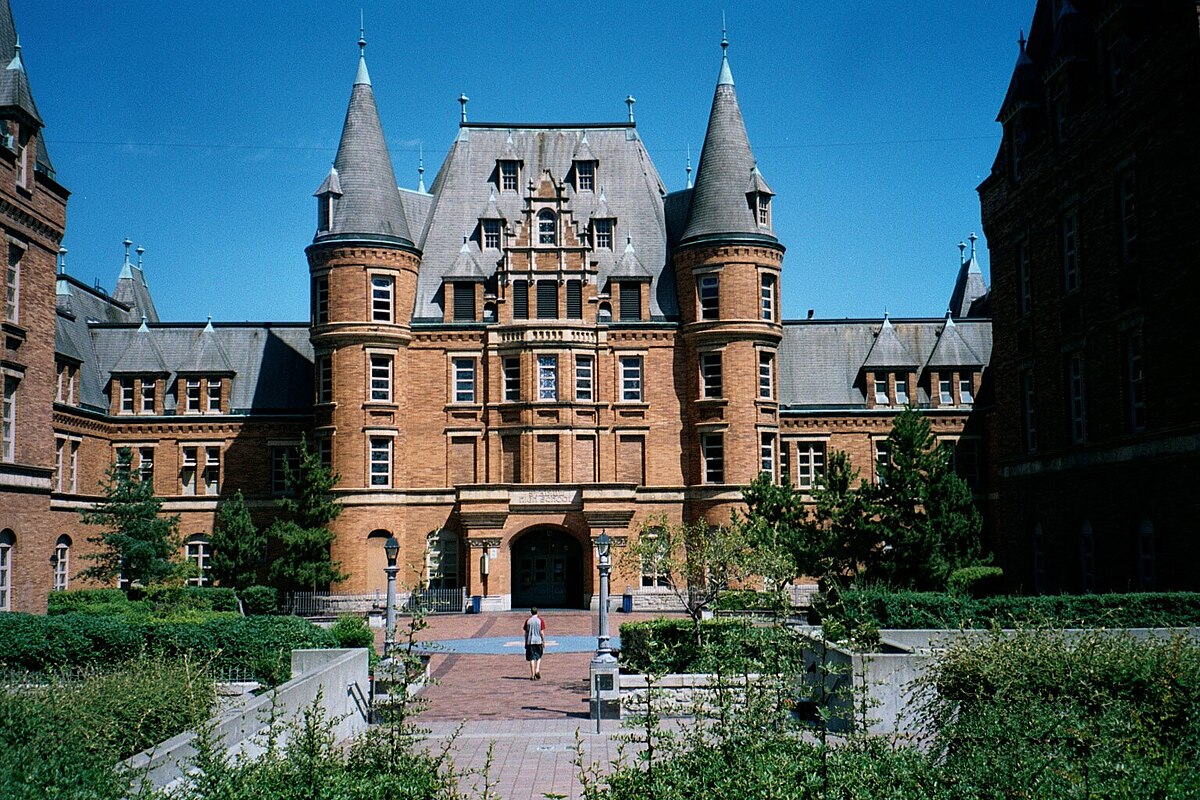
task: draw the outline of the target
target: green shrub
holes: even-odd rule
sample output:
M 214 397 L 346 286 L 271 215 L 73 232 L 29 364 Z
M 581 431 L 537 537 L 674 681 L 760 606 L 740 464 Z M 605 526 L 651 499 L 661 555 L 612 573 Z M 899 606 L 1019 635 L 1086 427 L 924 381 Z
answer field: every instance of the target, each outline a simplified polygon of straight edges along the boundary
M 126 594 L 118 589 L 87 589 L 51 592 L 48 599 L 48 615 L 69 613 L 125 613 L 130 608 L 130 601 Z
M 247 587 L 238 591 L 238 597 L 242 600 L 243 610 L 246 615 L 259 615 L 274 614 L 278 612 L 278 591 L 273 587 L 257 585 Z
M 963 594 L 978 598 L 999 594 L 1003 587 L 1003 571 L 1000 567 L 988 566 L 974 566 L 957 569 L 951 573 L 948 580 L 948 591 L 953 594 Z
M 672 619 L 658 619 L 646 622 L 626 623 L 620 626 L 621 664 L 624 669 L 640 672 L 672 673 L 775 670 L 780 663 L 800 656 L 798 639 L 788 630 L 771 626 L 756 627 L 744 619 L 717 619 L 704 621 L 700 627 L 704 647 L 697 651 L 694 628 L 690 620 Z
M 359 615 L 345 614 L 339 617 L 330 629 L 330 633 L 334 636 L 340 648 L 361 648 L 374 649 L 375 635 L 365 618 Z
M 715 603 L 716 610 L 735 611 L 763 611 L 780 612 L 786 608 L 784 597 L 780 594 L 750 590 L 728 590 L 720 594 Z
M 134 589 L 130 591 L 131 600 L 144 599 L 149 602 L 155 614 L 159 616 L 166 616 L 183 612 L 238 612 L 237 596 L 232 589 L 226 588 L 192 586 L 172 587 L 156 586 L 144 589 Z

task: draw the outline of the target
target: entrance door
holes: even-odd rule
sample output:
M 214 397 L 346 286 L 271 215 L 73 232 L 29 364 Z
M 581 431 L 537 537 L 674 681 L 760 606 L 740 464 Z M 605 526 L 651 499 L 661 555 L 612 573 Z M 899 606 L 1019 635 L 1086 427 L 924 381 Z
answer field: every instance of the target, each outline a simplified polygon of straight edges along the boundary
M 518 538 L 512 545 L 513 579 L 512 594 L 514 607 L 583 607 L 582 578 L 582 549 L 578 541 L 563 529 L 548 527 L 534 529 Z

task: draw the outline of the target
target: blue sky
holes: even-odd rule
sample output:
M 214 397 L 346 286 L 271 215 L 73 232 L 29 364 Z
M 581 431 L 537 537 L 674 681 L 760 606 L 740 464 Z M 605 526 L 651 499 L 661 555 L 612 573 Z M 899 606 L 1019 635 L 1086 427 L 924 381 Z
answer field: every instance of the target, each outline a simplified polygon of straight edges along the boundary
M 120 267 L 125 236 L 144 247 L 146 273 L 163 320 L 304 320 L 308 306 L 305 249 L 315 231 L 315 191 L 333 160 L 356 66 L 360 6 L 365 16 L 368 63 L 399 183 L 415 189 L 420 147 L 430 184 L 457 130 L 460 92 L 470 96 L 469 118 L 482 121 L 585 122 L 624 120 L 626 95 L 633 94 L 638 131 L 670 191 L 684 187 L 687 149 L 697 164 L 719 66 L 722 10 L 727 15 L 730 60 L 752 147 L 773 190 L 776 233 L 785 246 L 783 311 L 788 318 L 826 317 L 935 316 L 944 313 L 958 265 L 957 242 L 980 228 L 976 186 L 988 173 L 1001 137 L 995 117 L 1017 55 L 1016 35 L 1032 18 L 1034 0 L 767 2 L 462 3 L 304 0 L 265 2 L 10 0 L 58 179 L 71 191 L 66 245 L 70 274 L 111 288 Z M 978 243 L 986 272 L 986 241 Z

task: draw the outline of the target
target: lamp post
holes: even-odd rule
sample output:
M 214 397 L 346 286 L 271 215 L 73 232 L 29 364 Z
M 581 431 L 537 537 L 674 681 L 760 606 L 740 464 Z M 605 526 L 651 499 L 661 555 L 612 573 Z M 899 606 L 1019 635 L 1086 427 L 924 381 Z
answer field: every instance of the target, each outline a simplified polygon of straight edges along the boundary
M 608 616 L 609 577 L 611 569 L 611 540 L 603 530 L 595 542 L 598 557 L 599 585 L 599 615 L 597 657 L 607 654 L 611 657 L 611 650 L 609 646 Z
M 395 632 L 396 618 L 395 614 L 396 598 L 396 576 L 398 571 L 397 560 L 400 547 L 398 540 L 392 535 L 385 542 L 384 549 L 387 560 L 385 571 L 387 578 L 385 629 L 384 658 L 390 657 L 395 641 Z
M 619 708 L 619 669 L 616 658 L 612 654 L 609 642 L 608 623 L 609 579 L 611 568 L 611 551 L 612 541 L 603 530 L 595 542 L 599 580 L 599 610 L 597 651 L 590 664 L 590 681 L 592 689 L 592 705 L 596 726 L 596 732 L 600 733 L 605 706 Z

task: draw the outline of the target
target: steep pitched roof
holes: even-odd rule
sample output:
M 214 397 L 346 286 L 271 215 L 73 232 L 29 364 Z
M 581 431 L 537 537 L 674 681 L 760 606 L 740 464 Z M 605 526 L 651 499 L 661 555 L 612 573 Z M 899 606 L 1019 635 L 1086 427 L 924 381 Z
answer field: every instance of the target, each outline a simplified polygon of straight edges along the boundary
M 411 246 L 413 242 L 381 124 L 364 56 L 360 53 L 359 66 L 346 115 L 334 167 L 341 196 L 334 199 L 334 212 L 329 231 L 319 232 L 313 241 L 366 239 Z M 327 188 L 329 181 L 328 175 L 319 192 Z
M 0 71 L 0 107 L 16 107 L 21 109 L 40 125 L 44 124 L 36 106 L 21 56 L 20 47 L 9 0 L 0 0 L 0 62 L 4 66 Z
M 727 58 L 723 54 L 720 74 L 716 88 L 694 188 L 688 222 L 681 242 L 721 236 L 751 237 L 777 241 L 769 228 L 759 225 L 746 197 L 757 180 L 766 185 L 757 172 L 756 162 L 750 147 Z
M 972 315 L 972 309 L 980 299 L 987 295 L 988 289 L 983 277 L 982 272 L 975 254 L 974 241 L 972 239 L 971 255 L 960 267 L 952 293 L 949 306 L 951 315 L 956 318 L 964 318 Z
M 446 280 L 465 281 L 476 281 L 481 282 L 486 280 L 487 276 L 473 250 L 468 238 L 464 237 L 462 246 L 458 257 L 444 276 Z
M 885 314 L 883 322 L 875 336 L 875 340 L 868 354 L 862 363 L 862 368 L 867 369 L 879 367 L 916 367 L 921 363 L 901 341 L 887 314 Z
M 140 373 L 165 374 L 169 372 L 162 354 L 150 333 L 144 320 L 133 337 L 128 341 L 120 356 L 110 369 L 110 373 L 119 374 Z
M 176 372 L 181 373 L 214 375 L 232 373 L 234 370 L 216 335 L 210 319 L 204 328 L 196 334 L 191 348 L 179 363 L 173 366 Z
M 1026 42 L 1023 35 L 1019 42 L 1019 54 L 1009 86 L 997 117 L 997 121 L 1004 122 L 1023 109 L 1040 105 L 1042 89 L 1038 68 L 1026 50 Z
M 610 281 L 614 279 L 648 281 L 652 280 L 653 275 L 640 260 L 633 245 L 631 237 L 627 237 L 627 242 L 624 250 L 607 277 Z
M 143 271 L 142 266 L 133 264 L 128 260 L 128 252 L 112 294 L 114 299 L 130 307 L 133 313 L 134 318 L 144 316 L 149 323 L 156 323 L 160 321 Z
M 963 337 L 951 316 L 947 315 L 945 323 L 937 338 L 937 342 L 933 349 L 925 366 L 926 368 L 983 366 L 985 362 L 981 356 L 975 352 Z

